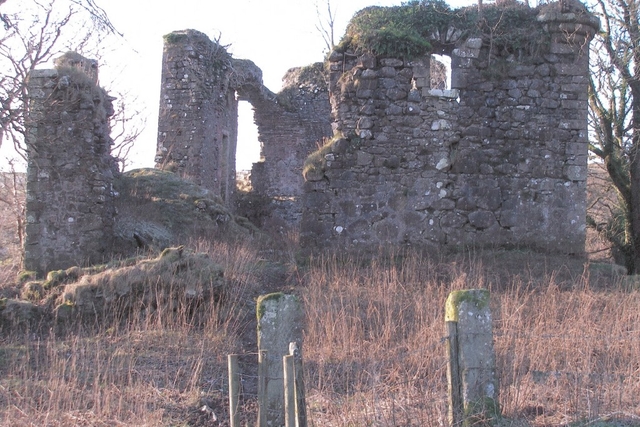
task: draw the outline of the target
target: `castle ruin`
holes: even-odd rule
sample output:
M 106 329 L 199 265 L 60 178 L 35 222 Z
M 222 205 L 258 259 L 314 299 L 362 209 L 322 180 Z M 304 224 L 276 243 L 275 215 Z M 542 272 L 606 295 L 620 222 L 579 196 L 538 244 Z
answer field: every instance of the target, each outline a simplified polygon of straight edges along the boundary
M 528 10 L 535 28 L 526 47 L 496 44 L 495 34 L 474 36 L 454 22 L 434 29 L 429 39 L 431 51 L 417 56 L 376 54 L 343 46 L 330 54 L 326 62 L 289 70 L 280 93 L 273 93 L 263 85 L 261 70 L 250 61 L 232 58 L 223 46 L 195 30 L 176 31 L 165 36 L 156 167 L 173 172 L 204 187 L 233 209 L 237 202 L 235 160 L 237 145 L 238 101 L 251 103 L 260 139 L 262 160 L 252 167 L 253 194 L 269 202 L 260 224 L 299 228 L 301 245 L 307 248 L 449 247 L 482 246 L 520 246 L 570 254 L 584 251 L 588 139 L 587 120 L 588 102 L 589 44 L 600 23 L 578 2 L 568 0 Z M 97 86 L 96 62 L 69 54 L 55 70 L 35 71 L 29 78 L 30 115 L 26 126 L 29 155 L 25 268 L 41 272 L 100 260 L 109 255 L 116 218 L 111 185 L 117 169 L 111 156 L 108 118 L 113 112 L 109 96 Z M 432 83 L 441 65 L 432 59 L 431 52 L 451 58 L 450 89 Z
M 253 165 L 252 181 L 255 192 L 271 200 L 274 218 L 280 218 L 280 223 L 293 224 L 299 222 L 301 216 L 302 168 L 305 157 L 317 148 L 316 142 L 331 134 L 328 94 L 321 64 L 301 69 L 291 69 L 285 78 L 285 87 L 276 95 L 262 84 L 262 71 L 251 61 L 232 58 L 223 47 L 200 32 L 193 30 L 171 32 L 165 36 L 159 121 L 156 167 L 174 172 L 203 186 L 221 197 L 229 206 L 233 205 L 236 182 L 235 167 L 239 101 L 248 101 L 254 108 L 254 120 L 258 128 L 262 161 Z
M 335 51 L 329 59 L 332 113 L 337 137 L 313 157 L 307 166 L 301 242 L 303 246 L 376 248 L 384 245 L 424 247 L 521 246 L 566 253 L 583 253 L 585 237 L 588 140 L 587 119 L 588 107 L 589 43 L 600 24 L 580 3 L 571 3 L 571 9 L 562 10 L 559 3 L 542 7 L 533 21 L 539 33 L 530 34 L 537 49 L 515 49 L 503 53 L 480 37 L 460 38 L 462 33 L 454 24 L 432 35 L 433 50 L 451 57 L 451 90 L 431 89 L 429 55 L 411 60 Z

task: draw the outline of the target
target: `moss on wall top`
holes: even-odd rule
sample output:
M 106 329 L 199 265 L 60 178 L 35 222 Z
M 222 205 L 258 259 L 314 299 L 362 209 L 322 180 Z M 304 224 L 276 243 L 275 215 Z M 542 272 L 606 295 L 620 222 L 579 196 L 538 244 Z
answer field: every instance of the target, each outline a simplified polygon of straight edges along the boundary
M 265 312 L 265 303 L 269 301 L 278 301 L 286 296 L 283 292 L 276 292 L 260 296 L 257 301 L 256 306 L 257 321 L 261 320 Z
M 437 0 L 421 3 L 415 2 L 400 6 L 385 7 L 375 6 L 368 7 L 357 12 L 351 20 L 347 27 L 346 33 L 336 50 L 341 51 L 352 50 L 357 53 L 371 53 L 382 56 L 392 56 L 417 57 L 432 51 L 432 46 L 428 39 L 434 29 L 441 25 L 448 25 L 451 9 L 444 2 Z
M 343 38 L 336 50 L 340 52 L 350 51 L 357 54 L 372 53 L 378 56 L 401 57 L 410 59 L 434 52 L 446 52 L 457 40 L 472 37 L 481 37 L 494 51 L 496 55 L 505 55 L 524 50 L 529 54 L 536 54 L 549 43 L 542 24 L 537 19 L 539 8 L 533 8 L 513 0 L 506 0 L 498 4 L 489 4 L 484 6 L 480 15 L 477 6 L 452 9 L 442 0 L 414 0 L 400 6 L 384 7 L 374 6 L 363 9 L 356 13 L 350 22 Z

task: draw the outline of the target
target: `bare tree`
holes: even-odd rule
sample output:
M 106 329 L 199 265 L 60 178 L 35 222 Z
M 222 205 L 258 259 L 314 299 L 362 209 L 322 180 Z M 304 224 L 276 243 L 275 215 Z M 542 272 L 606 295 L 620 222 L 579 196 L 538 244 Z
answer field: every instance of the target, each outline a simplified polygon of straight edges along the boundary
M 111 22 L 106 12 L 93 0 L 71 0 L 72 3 L 82 8 L 90 14 L 92 20 L 98 29 L 110 33 L 115 34 L 122 37 L 122 33 L 118 32 L 114 26 Z
M 28 116 L 27 81 L 29 74 L 35 69 L 51 62 L 53 58 L 71 49 L 86 56 L 99 59 L 101 55 L 100 46 L 105 39 L 112 36 L 120 37 L 104 11 L 92 0 L 23 0 L 19 3 L 14 0 L 0 0 L 1 15 L 6 31 L 0 38 L 0 145 L 3 140 L 10 141 L 19 155 L 26 159 L 25 132 L 25 121 Z M 123 169 L 134 141 L 141 132 L 144 125 L 139 111 L 130 106 L 135 102 L 126 91 L 117 93 L 116 113 L 111 118 L 112 127 L 115 131 L 113 153 Z
M 19 247 L 23 247 L 24 238 L 25 198 L 25 188 L 26 184 L 24 174 L 17 172 L 12 161 L 9 161 L 9 171 L 0 173 L 0 204 L 4 204 L 3 211 L 10 216 L 3 219 L 7 222 L 12 222 L 19 245 Z
M 589 217 L 587 223 L 609 240 L 630 273 L 637 273 L 640 269 L 640 64 L 640 0 L 597 0 L 596 12 L 601 20 L 602 30 L 597 34 L 591 49 L 592 71 L 589 94 L 591 135 L 590 150 L 604 165 L 617 194 L 617 204 L 610 208 L 610 215 L 607 219 Z
M 31 72 L 38 67 L 49 62 L 56 56 L 68 50 L 87 51 L 90 46 L 97 46 L 104 32 L 97 31 L 91 18 L 87 19 L 87 11 L 71 2 L 63 0 L 49 0 L 47 3 L 35 1 L 12 5 L 10 2 L 3 6 L 3 13 L 12 6 L 15 10 L 3 14 L 6 31 L 0 40 L 0 106 L 0 125 L 4 138 L 10 140 L 18 153 L 24 157 L 25 153 L 24 139 L 25 129 L 25 120 L 28 114 L 27 89 L 27 79 Z
M 326 0 L 326 14 L 321 12 L 319 3 L 316 3 L 316 11 L 318 22 L 317 20 L 316 28 L 321 35 L 325 43 L 327 53 L 330 52 L 335 48 L 335 29 L 336 9 L 332 7 L 331 0 Z
M 128 93 L 118 92 L 115 97 L 114 106 L 115 114 L 110 118 L 111 124 L 111 135 L 114 142 L 111 152 L 118 163 L 120 171 L 124 171 L 130 164 L 130 153 L 135 142 L 144 129 L 145 123 L 143 114 L 135 107 L 137 101 Z

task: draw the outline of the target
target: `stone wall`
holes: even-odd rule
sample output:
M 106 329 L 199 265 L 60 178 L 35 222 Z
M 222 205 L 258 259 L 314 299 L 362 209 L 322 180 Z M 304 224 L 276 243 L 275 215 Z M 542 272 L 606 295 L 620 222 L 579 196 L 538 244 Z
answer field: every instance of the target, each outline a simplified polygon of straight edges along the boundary
M 283 227 L 288 227 L 298 225 L 302 215 L 302 205 L 301 200 L 303 185 L 302 169 L 304 161 L 309 154 L 316 150 L 323 140 L 331 135 L 330 109 L 328 89 L 322 62 L 310 66 L 290 69 L 283 79 L 283 89 L 272 99 L 249 99 L 254 108 L 255 122 L 258 128 L 262 151 L 262 161 L 255 164 L 251 172 L 251 179 L 254 191 L 270 201 L 267 217 L 262 219 L 261 225 Z
M 238 100 L 251 102 L 254 112 L 254 120 L 258 128 L 262 161 L 254 165 L 251 177 L 255 195 L 266 200 L 256 221 L 263 225 L 293 226 L 301 219 L 302 167 L 305 158 L 316 149 L 319 141 L 331 134 L 330 111 L 327 87 L 322 64 L 290 70 L 286 76 L 283 90 L 276 95 L 263 85 L 261 71 L 252 61 L 232 58 L 223 47 L 202 33 L 192 30 L 172 32 L 165 36 L 156 167 L 173 171 L 219 195 L 229 207 L 234 206 L 238 113 Z M 252 217 L 251 207 L 239 201 L 240 213 Z
M 461 32 L 454 28 L 442 33 L 442 38 L 432 40 L 435 50 L 451 55 L 452 90 L 432 89 L 429 56 L 410 61 L 334 52 L 330 58 L 330 92 L 336 137 L 311 158 L 307 168 L 301 240 L 304 246 L 376 248 L 390 244 L 440 248 L 444 246 L 524 246 L 569 253 L 584 251 L 586 213 L 588 46 L 599 23 L 581 7 L 569 12 L 551 4 L 536 17 L 548 43 L 548 51 L 534 56 L 524 51 L 502 56 L 483 38 L 458 39 Z
M 112 181 L 117 171 L 116 161 L 110 154 L 112 141 L 109 135 L 109 116 L 113 115 L 112 100 L 97 84 L 97 62 L 70 52 L 57 60 L 55 70 L 36 70 L 29 76 L 28 91 L 30 114 L 26 122 L 26 142 L 28 153 L 26 219 L 26 235 L 24 253 L 24 268 L 42 273 L 55 269 L 100 262 L 110 255 L 115 213 L 113 201 Z
M 158 148 L 155 161 L 157 168 L 174 172 L 208 189 L 228 202 L 232 199 L 235 189 L 235 155 L 237 140 L 237 102 L 234 88 L 231 84 L 232 59 L 223 47 L 212 41 L 203 33 L 194 30 L 174 31 L 164 38 L 158 132 Z

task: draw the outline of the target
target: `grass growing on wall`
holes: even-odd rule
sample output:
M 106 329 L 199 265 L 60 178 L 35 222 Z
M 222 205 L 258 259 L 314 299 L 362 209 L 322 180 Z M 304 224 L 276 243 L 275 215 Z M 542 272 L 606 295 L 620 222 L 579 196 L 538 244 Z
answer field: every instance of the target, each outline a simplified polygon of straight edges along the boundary
M 456 9 L 452 9 L 442 0 L 428 0 L 426 1 L 412 1 L 400 6 L 385 7 L 373 6 L 365 8 L 356 13 L 350 22 L 343 38 L 336 48 L 337 52 L 351 51 L 357 54 L 368 53 L 384 57 L 397 57 L 410 59 L 432 53 L 435 43 L 440 50 L 448 43 L 454 44 L 446 37 L 458 29 L 458 38 L 481 37 L 486 45 L 491 45 L 494 54 L 504 56 L 522 51 L 530 55 L 538 53 L 549 43 L 541 25 L 537 20 L 539 8 L 531 8 L 525 4 L 508 0 L 498 4 L 487 4 L 483 6 L 482 15 L 478 14 L 477 6 Z
M 427 4 L 412 3 L 407 5 L 387 7 L 372 6 L 361 10 L 354 15 L 347 28 L 345 36 L 337 47 L 339 51 L 350 49 L 358 53 L 363 53 L 367 52 L 382 56 L 414 58 L 429 53 L 433 47 L 428 40 L 432 32 L 440 26 L 448 26 L 452 10 L 442 1 L 434 1 Z
M 326 168 L 327 162 L 326 156 L 331 153 L 336 140 L 340 137 L 335 137 L 327 140 L 319 148 L 308 156 L 304 161 L 302 174 L 305 180 L 317 180 L 316 178 L 322 175 Z

